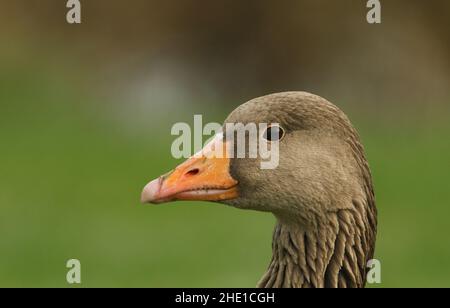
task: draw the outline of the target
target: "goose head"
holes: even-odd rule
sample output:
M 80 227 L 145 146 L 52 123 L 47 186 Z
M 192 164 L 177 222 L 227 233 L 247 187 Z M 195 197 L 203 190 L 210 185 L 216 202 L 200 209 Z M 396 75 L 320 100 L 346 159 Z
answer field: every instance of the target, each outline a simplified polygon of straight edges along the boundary
M 366 264 L 373 257 L 376 229 L 376 211 L 370 171 L 357 133 L 344 113 L 333 104 L 318 96 L 303 92 L 285 92 L 257 98 L 243 104 L 233 111 L 224 122 L 223 132 L 204 148 L 201 155 L 194 156 L 169 173 L 149 183 L 143 190 L 142 201 L 146 203 L 161 203 L 177 200 L 203 200 L 223 203 L 234 207 L 273 213 L 277 220 L 272 243 L 273 256 L 269 266 L 258 286 L 263 287 L 361 287 L 365 285 Z M 249 124 L 265 124 L 262 130 L 252 137 L 247 132 L 246 137 L 256 139 L 257 145 L 263 145 L 276 156 L 277 165 L 272 168 L 261 168 L 265 160 L 261 155 L 250 155 L 251 147 L 245 147 L 243 158 L 235 158 L 229 155 L 210 155 L 219 152 L 236 153 L 236 123 L 245 127 Z

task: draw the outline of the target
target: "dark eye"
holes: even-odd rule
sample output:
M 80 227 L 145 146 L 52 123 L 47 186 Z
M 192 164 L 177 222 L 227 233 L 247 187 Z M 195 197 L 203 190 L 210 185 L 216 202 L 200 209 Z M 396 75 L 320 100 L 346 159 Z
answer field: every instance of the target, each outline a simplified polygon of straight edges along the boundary
M 269 141 L 277 141 L 281 140 L 284 136 L 285 132 L 284 132 L 283 128 L 277 125 L 275 125 L 267 128 L 267 129 L 264 133 L 263 138 Z

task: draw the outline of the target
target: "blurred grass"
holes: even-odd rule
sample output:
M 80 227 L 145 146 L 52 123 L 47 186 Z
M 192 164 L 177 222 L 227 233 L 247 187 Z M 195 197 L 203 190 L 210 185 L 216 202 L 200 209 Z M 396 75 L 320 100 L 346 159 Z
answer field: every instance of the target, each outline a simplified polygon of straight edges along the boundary
M 139 204 L 140 190 L 147 181 L 170 169 L 177 163 L 170 156 L 170 131 L 150 129 L 140 137 L 127 135 L 104 114 L 105 106 L 89 95 L 77 92 L 76 86 L 57 78 L 11 70 L 1 72 L 0 99 L 0 163 L 1 167 L 0 188 L 0 287 L 65 287 L 66 260 L 77 257 L 82 263 L 82 287 L 253 287 L 269 263 L 271 252 L 271 236 L 274 220 L 270 215 L 233 209 L 221 205 L 202 203 L 178 203 L 165 206 L 143 206 Z M 443 120 L 407 121 L 402 124 L 379 125 L 376 119 L 358 119 L 357 124 L 363 138 L 374 175 L 379 213 L 379 231 L 376 256 L 382 263 L 382 287 L 450 286 L 450 246 L 448 242 L 450 147 L 448 140 L 449 123 Z M 190 113 L 185 120 L 193 119 Z
M 38 287 L 67 286 L 65 279 L 65 263 L 69 258 L 81 259 L 83 287 L 108 286 L 112 287 L 151 286 L 155 287 L 196 286 L 254 286 L 258 278 L 258 271 L 265 267 L 270 255 L 270 242 L 272 218 L 263 214 L 247 213 L 212 204 L 179 204 L 162 207 L 142 206 L 139 202 L 141 188 L 147 181 L 172 168 L 176 162 L 170 157 L 170 135 L 153 129 L 145 133 L 146 138 L 133 139 L 106 121 L 89 97 L 82 97 L 62 81 L 40 79 L 37 85 L 35 77 L 19 82 L 10 75 L 2 80 L 1 98 L 2 106 L 0 135 L 2 142 L 0 156 L 2 175 L 0 179 L 0 238 L 2 250 L 0 257 L 0 286 Z M 86 105 L 94 109 L 85 110 Z

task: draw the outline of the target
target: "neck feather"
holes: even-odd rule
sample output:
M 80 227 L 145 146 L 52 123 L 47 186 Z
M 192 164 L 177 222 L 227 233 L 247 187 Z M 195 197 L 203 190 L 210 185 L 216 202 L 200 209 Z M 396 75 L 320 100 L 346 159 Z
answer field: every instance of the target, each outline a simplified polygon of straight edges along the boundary
M 326 218 L 316 219 L 315 228 L 303 227 L 303 224 L 284 223 L 279 220 L 274 231 L 272 248 L 273 254 L 271 262 L 266 273 L 259 283 L 257 287 L 271 288 L 275 287 L 318 288 L 328 287 L 332 288 L 341 287 L 364 287 L 366 279 L 366 263 L 373 258 L 373 254 L 375 239 L 376 222 L 372 217 L 371 213 L 367 213 L 368 206 L 353 200 L 353 206 L 348 209 L 344 209 L 333 212 L 329 212 Z

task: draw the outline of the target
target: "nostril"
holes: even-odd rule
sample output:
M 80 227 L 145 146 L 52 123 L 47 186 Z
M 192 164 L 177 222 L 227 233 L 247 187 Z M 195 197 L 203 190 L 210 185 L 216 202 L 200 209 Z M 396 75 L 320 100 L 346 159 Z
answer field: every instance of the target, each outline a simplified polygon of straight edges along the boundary
M 197 168 L 193 169 L 189 170 L 191 171 L 186 172 L 186 174 L 184 175 L 188 176 L 192 176 L 196 175 L 201 171 Z

